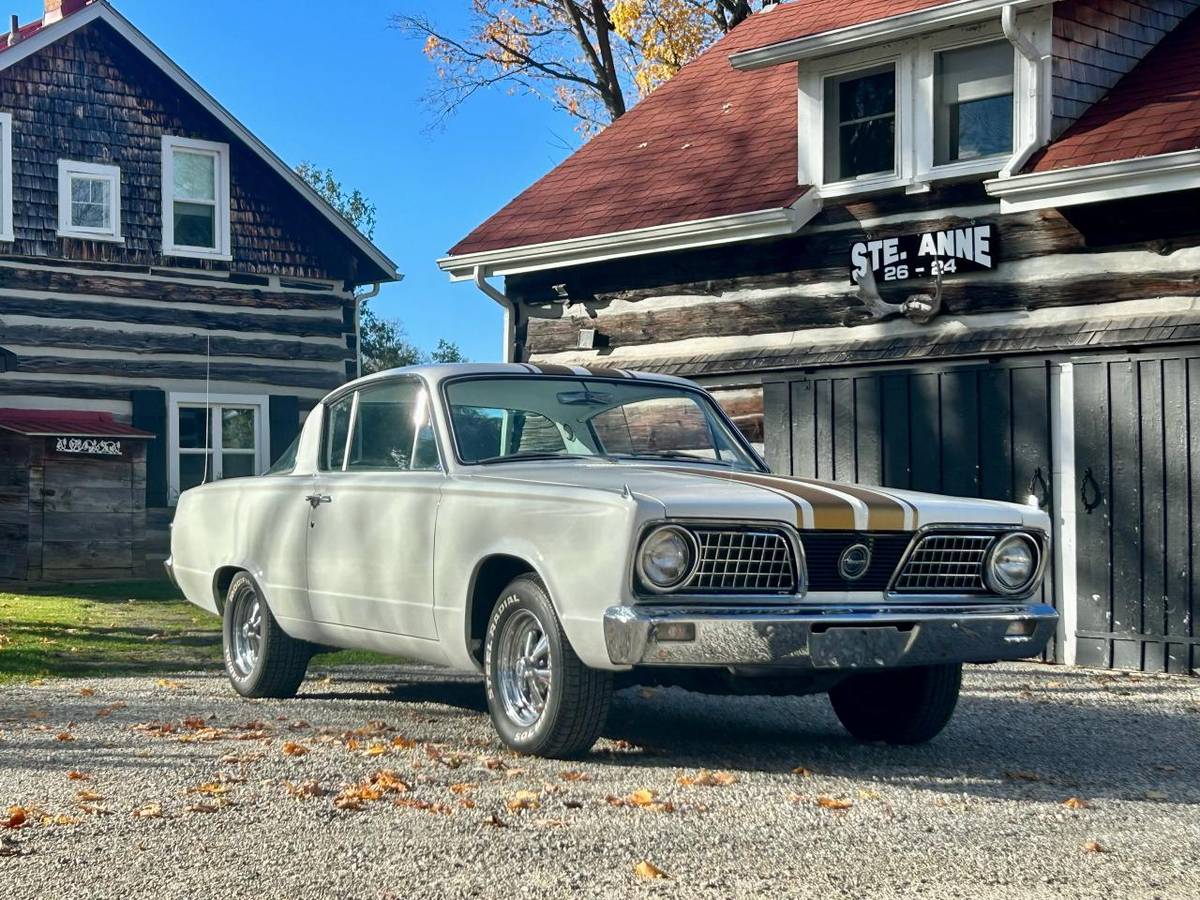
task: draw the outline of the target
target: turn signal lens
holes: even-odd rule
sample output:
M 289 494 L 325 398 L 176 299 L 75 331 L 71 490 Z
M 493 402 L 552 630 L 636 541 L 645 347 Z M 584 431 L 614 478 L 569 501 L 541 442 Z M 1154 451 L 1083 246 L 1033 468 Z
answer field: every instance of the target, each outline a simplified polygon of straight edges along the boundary
M 657 592 L 667 591 L 678 586 L 690 575 L 696 559 L 694 540 L 689 533 L 676 526 L 663 526 L 651 532 L 643 542 L 638 558 L 638 569 L 641 580 L 646 587 Z
M 1028 589 L 1036 574 L 1038 566 L 1038 547 L 1030 536 L 1020 533 L 1013 533 L 1001 538 L 994 546 L 988 558 L 987 569 L 987 577 L 989 585 L 995 591 L 1005 594 L 1018 594 Z

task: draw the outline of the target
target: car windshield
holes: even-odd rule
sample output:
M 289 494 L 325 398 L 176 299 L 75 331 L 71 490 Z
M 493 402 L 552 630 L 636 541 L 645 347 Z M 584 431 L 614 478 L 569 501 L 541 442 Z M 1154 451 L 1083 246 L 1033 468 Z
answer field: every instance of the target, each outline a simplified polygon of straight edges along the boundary
M 758 471 L 760 465 L 743 447 L 709 397 L 701 391 L 661 382 L 557 377 L 485 377 L 450 381 L 444 388 L 458 456 L 464 463 L 494 463 L 535 459 L 553 460 L 602 457 L 612 460 L 670 460 L 731 467 Z

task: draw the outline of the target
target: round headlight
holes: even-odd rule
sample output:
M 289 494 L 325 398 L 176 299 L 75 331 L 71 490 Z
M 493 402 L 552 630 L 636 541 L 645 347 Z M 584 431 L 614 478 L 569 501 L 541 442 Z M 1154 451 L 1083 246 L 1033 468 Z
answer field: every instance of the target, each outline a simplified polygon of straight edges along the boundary
M 690 575 L 696 559 L 694 540 L 689 533 L 675 526 L 663 526 L 650 533 L 643 542 L 638 557 L 638 572 L 644 585 L 654 591 L 666 591 L 678 586 Z
M 1013 533 L 1001 538 L 994 546 L 988 558 L 987 569 L 987 578 L 989 586 L 994 590 L 1004 594 L 1018 594 L 1028 589 L 1038 569 L 1038 548 L 1032 538 L 1025 534 Z

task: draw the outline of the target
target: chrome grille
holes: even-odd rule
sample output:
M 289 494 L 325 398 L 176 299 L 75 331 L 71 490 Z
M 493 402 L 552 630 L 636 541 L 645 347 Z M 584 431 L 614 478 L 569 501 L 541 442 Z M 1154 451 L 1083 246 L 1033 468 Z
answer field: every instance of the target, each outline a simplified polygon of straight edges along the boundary
M 906 561 L 895 586 L 895 591 L 935 593 L 942 592 L 964 593 L 987 593 L 987 588 L 984 579 L 984 562 L 988 551 L 996 539 L 994 534 L 934 534 L 922 538 Z
M 791 543 L 783 533 L 767 530 L 723 530 L 698 528 L 693 530 L 699 549 L 698 565 L 684 590 L 700 592 L 761 593 L 791 593 L 795 591 L 796 577 Z

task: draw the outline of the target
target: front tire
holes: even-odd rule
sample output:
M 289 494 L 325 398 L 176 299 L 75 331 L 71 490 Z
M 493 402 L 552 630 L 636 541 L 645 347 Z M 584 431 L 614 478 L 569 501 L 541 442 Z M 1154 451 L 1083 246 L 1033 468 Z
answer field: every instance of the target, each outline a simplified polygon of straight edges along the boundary
M 940 733 L 949 721 L 956 707 L 961 687 L 962 664 L 951 664 L 901 669 L 850 676 L 829 691 L 831 704 L 840 722 L 857 740 L 870 742 L 881 741 L 898 745 L 909 745 L 927 742 Z
M 581 756 L 589 750 L 599 736 L 606 722 L 612 691 L 612 674 L 587 668 L 571 647 L 540 579 L 532 575 L 522 575 L 511 582 L 492 611 L 485 638 L 485 679 L 489 713 L 504 744 L 521 753 L 551 758 L 567 759 Z
M 223 617 L 223 643 L 225 668 L 231 684 L 240 695 L 249 698 L 289 698 L 294 696 L 303 680 L 314 647 L 306 642 L 289 637 L 279 626 L 266 604 L 255 582 L 245 573 L 238 573 L 232 580 L 227 591 Z

